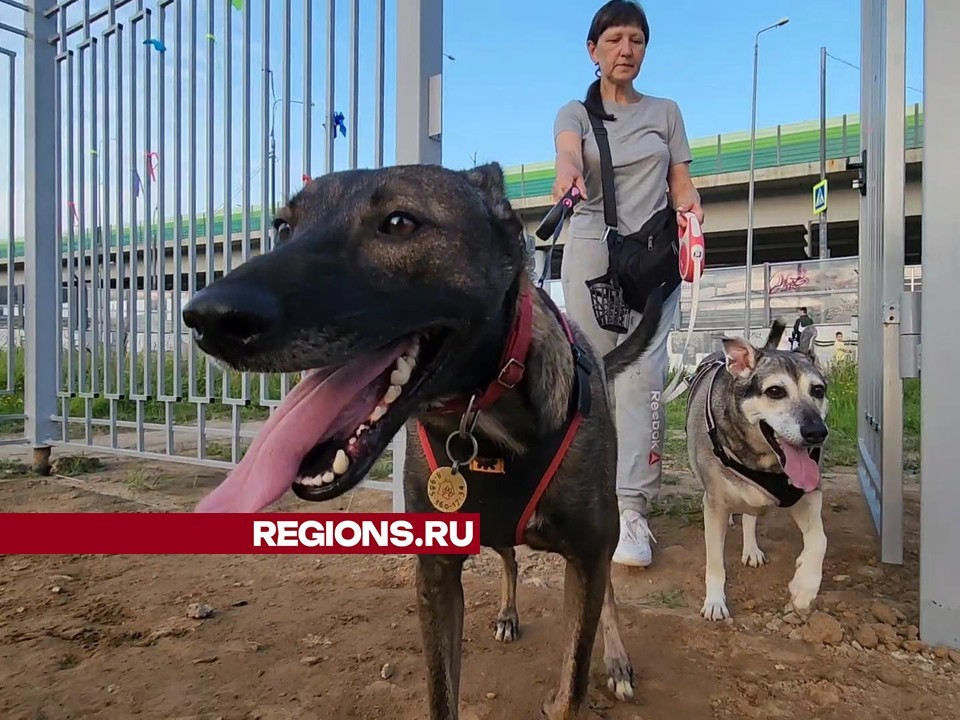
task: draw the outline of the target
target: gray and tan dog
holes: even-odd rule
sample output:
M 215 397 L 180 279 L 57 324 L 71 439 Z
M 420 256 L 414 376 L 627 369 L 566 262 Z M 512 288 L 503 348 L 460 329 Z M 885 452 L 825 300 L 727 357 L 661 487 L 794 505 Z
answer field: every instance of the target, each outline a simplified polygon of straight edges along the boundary
M 197 293 L 182 312 L 201 349 L 233 368 L 261 372 L 312 372 L 299 382 L 267 422 L 237 468 L 196 509 L 209 512 L 258 512 L 291 490 L 304 501 L 329 501 L 356 486 L 404 426 L 409 438 L 403 483 L 408 512 L 435 512 L 440 508 L 479 512 L 481 541 L 503 557 L 502 599 L 494 633 L 500 641 L 518 636 L 516 544 L 566 557 L 563 653 L 558 688 L 542 709 L 550 720 L 574 720 L 585 709 L 591 654 L 598 628 L 602 631 L 608 686 L 620 700 L 634 696 L 634 673 L 621 637 L 609 568 L 619 533 L 615 487 L 616 437 L 607 382 L 641 356 L 657 328 L 663 297 L 653 292 L 638 328 L 603 359 L 598 357 L 581 330 L 563 317 L 546 294 L 532 286 L 524 260 L 523 226 L 507 200 L 501 167 L 492 164 L 460 172 L 429 165 L 337 172 L 315 179 L 289 200 L 274 222 L 280 242 L 271 252 L 255 257 Z M 464 599 L 461 578 L 464 555 L 417 555 L 416 589 L 427 675 L 428 717 L 434 720 L 458 719 Z M 445 446 L 451 462 L 462 462 L 463 487 L 442 472 Z
M 822 495 L 819 457 L 827 437 L 827 382 L 809 342 L 805 351 L 776 350 L 785 326 L 777 320 L 762 349 L 740 338 L 723 338 L 723 350 L 705 358 L 697 368 L 688 399 L 686 426 L 689 461 L 704 490 L 703 508 L 706 561 L 706 596 L 700 615 L 713 622 L 730 617 L 725 594 L 724 544 L 731 514 L 742 514 L 743 534 L 742 564 L 758 568 L 766 559 L 756 540 L 757 517 L 777 507 L 788 509 L 802 535 L 803 545 L 789 589 L 792 607 L 802 614 L 808 612 L 819 590 L 827 542 L 822 523 Z

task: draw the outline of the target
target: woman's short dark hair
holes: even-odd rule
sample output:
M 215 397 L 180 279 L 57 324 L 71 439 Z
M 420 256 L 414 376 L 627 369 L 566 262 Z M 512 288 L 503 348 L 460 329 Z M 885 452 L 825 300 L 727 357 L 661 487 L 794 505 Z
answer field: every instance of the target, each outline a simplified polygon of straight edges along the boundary
M 587 34 L 587 41 L 597 44 L 601 34 L 611 27 L 624 26 L 630 26 L 637 27 L 643 32 L 646 44 L 649 44 L 650 36 L 649 24 L 645 13 L 640 3 L 633 0 L 610 0 L 598 9 L 594 16 Z M 600 91 L 600 79 L 598 78 L 588 88 L 585 100 L 585 106 L 590 113 L 606 120 L 615 120 L 615 116 L 607 113 L 604 108 Z

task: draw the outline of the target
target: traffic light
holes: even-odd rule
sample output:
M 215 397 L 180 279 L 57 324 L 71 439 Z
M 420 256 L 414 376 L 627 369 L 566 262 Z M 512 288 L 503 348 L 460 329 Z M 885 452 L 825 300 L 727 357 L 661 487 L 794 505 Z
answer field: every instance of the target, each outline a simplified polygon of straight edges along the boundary
M 804 251 L 806 256 L 812 259 L 816 258 L 819 252 L 819 220 L 807 220 L 804 236 L 805 244 Z

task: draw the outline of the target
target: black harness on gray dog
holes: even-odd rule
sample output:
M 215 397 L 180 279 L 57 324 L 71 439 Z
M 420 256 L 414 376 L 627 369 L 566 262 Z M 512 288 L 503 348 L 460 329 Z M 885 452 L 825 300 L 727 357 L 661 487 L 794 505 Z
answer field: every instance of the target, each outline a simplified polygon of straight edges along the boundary
M 723 465 L 761 488 L 775 498 L 779 507 L 790 507 L 797 503 L 805 494 L 803 490 L 791 484 L 786 473 L 762 471 L 750 468 L 731 457 L 724 449 L 720 441 L 712 408 L 712 395 L 718 372 L 714 372 L 707 387 L 705 402 L 705 416 L 707 431 L 712 443 L 714 453 Z M 690 387 L 690 397 L 709 371 L 721 369 L 725 364 L 725 360 L 716 360 L 701 367 L 692 379 Z M 818 446 L 808 452 L 819 465 L 821 451 Z M 782 451 L 762 432 L 763 437 L 780 458 Z

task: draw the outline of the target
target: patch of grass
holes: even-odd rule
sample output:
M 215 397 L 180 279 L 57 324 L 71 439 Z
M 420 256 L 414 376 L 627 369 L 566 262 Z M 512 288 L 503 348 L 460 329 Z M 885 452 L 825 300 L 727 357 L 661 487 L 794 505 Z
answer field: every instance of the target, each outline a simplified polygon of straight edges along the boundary
M 702 518 L 702 496 L 685 493 L 671 493 L 662 495 L 651 504 L 649 511 L 650 517 L 669 517 L 686 525 L 698 521 Z
M 130 473 L 125 480 L 124 483 L 128 490 L 135 491 L 155 490 L 160 482 L 161 478 L 160 474 L 152 474 L 141 468 L 137 468 Z
M 683 590 L 674 589 L 673 590 L 659 591 L 652 593 L 648 596 L 651 603 L 674 609 L 678 609 L 685 606 Z
M 16 478 L 33 475 L 33 470 L 28 466 L 20 461 L 12 459 L 0 459 L 0 479 L 5 479 Z
M 63 475 L 72 477 L 97 471 L 103 468 L 103 463 L 99 457 L 83 455 L 65 455 L 57 458 L 54 464 L 54 469 L 56 473 Z

